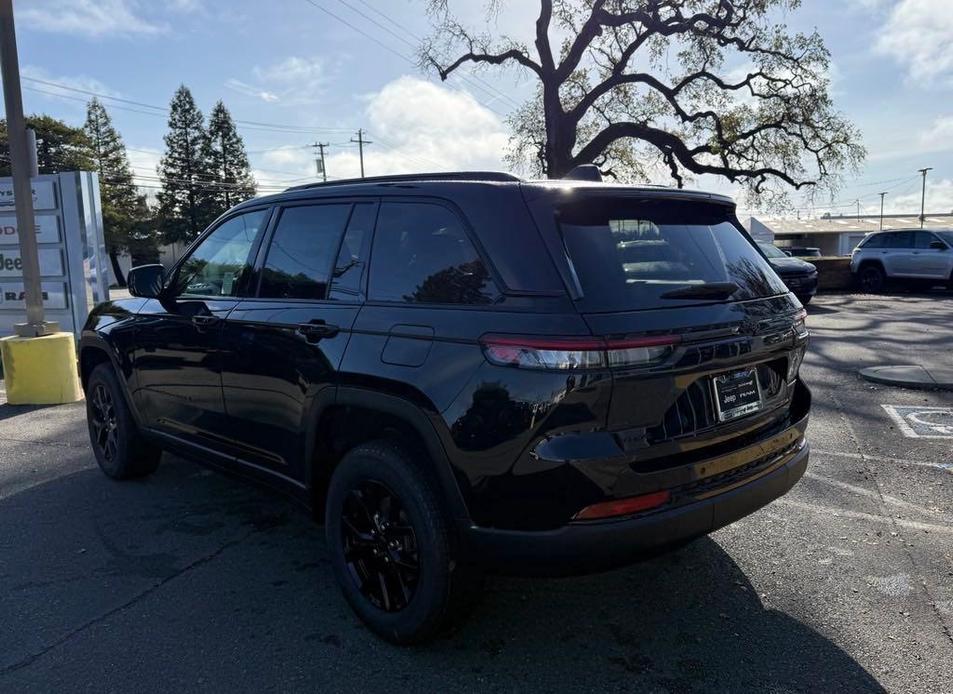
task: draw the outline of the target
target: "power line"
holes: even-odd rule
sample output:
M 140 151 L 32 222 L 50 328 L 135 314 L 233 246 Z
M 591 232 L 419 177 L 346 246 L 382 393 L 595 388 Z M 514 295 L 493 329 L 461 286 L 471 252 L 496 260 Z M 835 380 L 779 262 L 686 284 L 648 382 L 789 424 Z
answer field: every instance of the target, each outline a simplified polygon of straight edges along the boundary
M 337 14 L 319 4 L 313 0 L 304 0 L 316 9 L 328 15 L 337 20 L 389 52 L 413 66 L 417 67 L 417 62 L 401 52 L 385 43 L 373 35 Z M 508 115 L 499 111 L 488 104 L 477 101 L 485 108 L 501 116 Z
M 364 0 L 358 0 L 363 5 L 384 19 L 400 29 L 414 40 L 414 42 L 409 41 L 354 7 L 346 0 L 338 0 L 339 2 L 370 21 L 415 50 L 423 43 L 422 39 L 409 29 L 382 11 L 372 6 Z M 461 78 L 469 83 L 496 97 L 510 102 L 511 107 L 517 108 L 521 104 L 508 95 L 477 75 L 471 70 L 463 70 Z
M 169 113 L 169 108 L 114 96 L 38 78 L 23 77 L 24 80 L 90 96 L 152 110 L 148 112 L 140 111 L 135 112 L 164 117 Z M 251 127 L 253 129 L 261 129 L 304 134 L 318 132 L 351 132 L 350 128 L 330 128 L 315 126 L 302 126 L 270 123 L 266 122 L 240 119 L 234 119 L 235 123 Z M 35 91 L 65 98 L 76 98 L 52 92 L 31 88 Z

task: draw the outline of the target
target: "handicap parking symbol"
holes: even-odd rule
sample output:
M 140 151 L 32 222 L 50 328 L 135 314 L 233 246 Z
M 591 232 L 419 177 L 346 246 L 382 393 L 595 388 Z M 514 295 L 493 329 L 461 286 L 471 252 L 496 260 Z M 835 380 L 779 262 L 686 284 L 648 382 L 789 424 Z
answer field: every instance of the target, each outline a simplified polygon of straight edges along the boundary
M 895 422 L 904 435 L 911 438 L 953 438 L 953 407 L 904 406 L 883 404 L 882 407 Z

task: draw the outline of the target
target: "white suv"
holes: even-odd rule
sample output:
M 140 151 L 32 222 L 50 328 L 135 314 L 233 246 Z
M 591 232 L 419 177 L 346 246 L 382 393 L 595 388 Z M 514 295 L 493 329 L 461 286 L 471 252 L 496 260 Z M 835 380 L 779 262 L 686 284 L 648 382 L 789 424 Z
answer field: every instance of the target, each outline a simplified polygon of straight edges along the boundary
M 851 257 L 851 269 L 863 290 L 874 292 L 881 290 L 888 278 L 909 279 L 946 282 L 953 286 L 953 231 L 917 230 L 895 230 L 871 233 L 853 250 Z

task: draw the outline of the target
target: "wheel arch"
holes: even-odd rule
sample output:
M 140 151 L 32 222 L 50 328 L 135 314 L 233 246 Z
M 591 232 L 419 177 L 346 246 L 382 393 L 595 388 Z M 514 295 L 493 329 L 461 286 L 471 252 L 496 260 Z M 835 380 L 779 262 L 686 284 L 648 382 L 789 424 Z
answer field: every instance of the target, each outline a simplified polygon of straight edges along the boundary
M 307 453 L 307 482 L 313 510 L 317 519 L 322 520 L 328 483 L 338 462 L 353 447 L 362 443 L 383 438 L 395 439 L 411 450 L 421 453 L 420 459 L 428 466 L 438 484 L 447 511 L 455 520 L 469 517 L 460 487 L 455 477 L 444 446 L 432 420 L 419 406 L 401 397 L 359 388 L 338 387 L 334 399 L 312 417 L 313 424 L 308 436 Z
M 140 415 L 129 390 L 129 380 L 132 374 L 132 364 L 124 364 L 120 353 L 106 340 L 98 334 L 86 334 L 80 339 L 78 364 L 82 388 L 85 392 L 90 375 L 95 368 L 103 363 L 110 363 L 114 368 L 127 405 L 137 425 L 141 423 Z

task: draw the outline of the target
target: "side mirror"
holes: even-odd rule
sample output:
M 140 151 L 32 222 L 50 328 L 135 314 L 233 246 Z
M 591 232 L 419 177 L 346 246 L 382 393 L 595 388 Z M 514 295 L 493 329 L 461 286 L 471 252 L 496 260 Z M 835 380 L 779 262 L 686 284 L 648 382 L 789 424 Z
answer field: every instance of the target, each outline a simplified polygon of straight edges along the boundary
M 947 245 L 943 241 L 935 240 L 930 243 L 929 248 L 937 250 L 947 250 Z
M 165 270 L 161 264 L 150 264 L 132 268 L 127 275 L 127 284 L 129 291 L 132 296 L 144 298 L 157 298 L 161 293 L 164 287 L 165 277 Z

